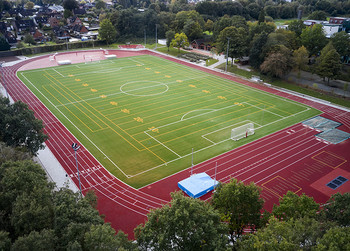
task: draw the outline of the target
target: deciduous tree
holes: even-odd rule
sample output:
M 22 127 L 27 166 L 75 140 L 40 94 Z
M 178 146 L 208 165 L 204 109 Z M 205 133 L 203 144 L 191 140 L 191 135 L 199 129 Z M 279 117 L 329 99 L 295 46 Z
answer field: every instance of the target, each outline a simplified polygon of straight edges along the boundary
M 341 227 L 337 226 L 339 227 L 334 227 L 328 230 L 322 237 L 318 239 L 318 243 L 314 250 L 318 251 L 337 250 L 345 250 L 349 247 L 350 241 L 350 226 L 346 227 Z
M 332 43 L 337 52 L 343 57 L 346 56 L 350 56 L 350 35 L 344 31 L 342 31 L 334 34 L 331 38 Z
M 144 224 L 139 225 L 135 230 L 135 234 L 140 250 L 224 250 L 227 243 L 227 238 L 225 234 L 227 230 L 226 226 L 220 222 L 220 215 L 214 210 L 210 204 L 200 200 L 187 197 L 178 192 L 171 195 L 172 197 L 171 203 L 162 207 L 163 208 L 156 209 L 148 214 L 148 221 Z
M 174 39 L 175 33 L 173 30 L 168 30 L 166 33 L 166 44 L 168 48 L 168 52 L 170 47 L 170 46 L 173 39 Z
M 309 54 L 307 50 L 303 45 L 302 47 L 301 47 L 293 52 L 294 68 L 298 71 L 298 75 L 300 75 L 300 71 L 302 70 L 306 70 L 308 61 L 309 60 L 308 57 Z
M 325 46 L 321 53 L 320 57 L 317 60 L 316 71 L 317 75 L 318 75 L 324 79 L 326 78 L 328 79 L 327 83 L 329 84 L 330 79 L 337 79 L 340 75 L 342 67 L 342 65 L 340 61 L 340 56 L 334 48 L 331 42 L 326 46 Z
M 316 217 L 317 215 L 316 213 L 319 209 L 319 204 L 315 202 L 313 198 L 303 194 L 299 196 L 289 190 L 280 200 L 279 205 L 275 205 L 274 204 L 272 214 L 279 219 L 283 220 L 287 220 L 293 218 L 295 219 L 305 217 L 305 216 L 310 217 Z
M 286 54 L 279 52 L 272 52 L 267 56 L 265 60 L 260 66 L 260 70 L 264 73 L 273 77 L 277 77 L 281 78 L 285 75 L 291 70 L 293 66 L 293 62 L 291 58 L 290 51 L 288 54 L 287 50 L 283 50 L 287 52 L 287 54 Z
M 113 42 L 116 38 L 117 34 L 117 32 L 115 28 L 109 19 L 105 18 L 100 24 L 99 34 L 99 38 L 102 40 L 105 40 L 107 44 L 108 45 Z
M 333 195 L 332 195 L 325 206 L 324 207 L 322 211 L 322 215 L 329 221 L 331 221 L 336 222 L 338 225 L 346 227 L 345 226 L 349 227 L 350 225 L 350 193 L 345 193 L 343 194 L 337 193 Z
M 5 37 L 1 34 L 0 35 L 0 51 L 3 51 L 10 50 L 10 46 Z
M 220 213 L 222 221 L 228 224 L 231 241 L 234 243 L 243 233 L 244 228 L 249 227 L 255 228 L 259 227 L 261 218 L 261 212 L 263 205 L 263 201 L 260 197 L 260 189 L 252 183 L 246 185 L 242 182 L 237 181 L 236 179 L 232 179 L 228 184 L 219 184 L 216 191 L 213 195 L 212 202 L 213 205 Z
M 301 34 L 301 39 L 302 45 L 304 45 L 307 49 L 311 55 L 315 55 L 322 50 L 325 45 L 327 44 L 327 40 L 323 30 L 323 26 L 319 24 L 316 24 L 311 27 L 304 28 Z
M 261 64 L 264 62 L 265 56 L 263 53 L 263 50 L 265 45 L 267 41 L 268 35 L 267 33 L 263 33 L 259 35 L 253 40 L 253 41 L 249 56 L 249 61 L 250 65 L 256 69 L 259 69 Z
M 180 48 L 185 48 L 183 47 L 189 46 L 188 38 L 187 37 L 185 33 L 176 33 L 174 38 L 171 43 L 171 46 L 179 48 L 178 49 L 179 52 L 180 50 Z
M 218 51 L 219 53 L 224 52 L 226 52 L 228 43 L 228 38 L 230 39 L 229 44 L 229 57 L 234 58 L 240 58 L 246 55 L 247 55 L 248 45 L 248 35 L 246 31 L 241 27 L 237 28 L 233 26 L 230 26 L 221 31 L 217 41 L 217 45 Z
M 27 105 L 19 101 L 11 105 L 7 98 L 0 97 L 0 128 L 3 128 L 0 131 L 0 141 L 5 142 L 8 146 L 17 147 L 21 147 L 25 148 L 33 154 L 35 155 L 39 149 L 43 149 L 44 147 L 43 143 L 48 137 L 43 131 L 43 124 L 41 120 L 36 119 L 32 110 L 28 109 Z
M 22 237 L 19 237 L 14 243 L 11 250 L 21 250 L 25 251 L 36 250 L 40 251 L 55 250 L 56 238 L 53 231 L 45 229 L 40 232 L 34 231 L 27 235 Z

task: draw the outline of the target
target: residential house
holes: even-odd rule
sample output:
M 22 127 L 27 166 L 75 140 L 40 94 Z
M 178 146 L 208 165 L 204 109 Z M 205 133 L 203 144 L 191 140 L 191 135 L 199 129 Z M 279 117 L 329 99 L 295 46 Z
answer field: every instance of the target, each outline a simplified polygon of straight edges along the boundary
M 81 20 L 76 16 L 69 18 L 67 20 L 68 25 L 70 26 L 81 25 L 83 24 Z
M 211 42 L 204 39 L 196 39 L 198 40 L 193 40 L 191 43 L 192 48 L 196 49 L 207 50 L 205 51 L 210 51 L 212 47 Z
M 34 32 L 36 27 L 34 21 L 31 19 L 27 19 L 29 20 L 16 20 L 13 24 L 15 28 L 15 30 L 19 33 L 26 32 L 24 31 L 30 32 Z
M 38 29 L 37 28 L 33 35 L 33 37 L 35 40 L 36 41 L 41 41 L 39 42 L 43 41 L 46 41 L 46 36 L 45 38 L 44 32 Z
M 52 27 L 58 27 L 59 25 L 59 20 L 55 17 L 50 17 L 48 20 L 48 25 L 49 23 L 50 27 L 54 28 Z

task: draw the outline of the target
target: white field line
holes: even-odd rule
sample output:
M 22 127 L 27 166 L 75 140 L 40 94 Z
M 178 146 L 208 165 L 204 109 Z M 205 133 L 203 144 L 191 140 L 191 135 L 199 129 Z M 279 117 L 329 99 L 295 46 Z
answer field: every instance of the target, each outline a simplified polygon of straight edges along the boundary
M 245 89 L 247 89 L 251 91 L 257 92 L 261 94 L 267 95 L 277 99 L 283 100 L 284 102 L 288 102 L 294 104 L 292 105 L 297 105 L 302 107 L 307 108 L 308 106 L 286 98 L 267 92 L 260 90 L 256 88 L 251 87 L 244 84 L 238 83 L 232 80 L 227 79 L 222 77 L 211 74 L 205 72 L 205 75 L 208 76 L 212 77 L 216 79 L 219 79 L 231 85 L 236 85 Z M 187 71 L 189 71 L 189 69 L 194 72 L 200 72 L 202 76 L 204 72 L 182 64 L 176 63 L 175 64 L 181 68 L 183 68 Z M 169 60 L 161 58 L 161 60 L 169 62 Z M 227 86 L 223 85 L 226 87 L 229 87 Z
M 91 177 L 96 183 L 95 187 L 105 182 L 114 181 L 118 181 L 113 184 L 122 188 L 117 182 L 124 183 L 127 187 L 131 188 L 130 193 L 141 198 L 144 193 L 136 190 L 125 183 L 121 181 L 116 179 L 110 172 L 101 165 L 95 157 L 94 159 L 99 163 L 97 171 L 102 168 L 110 174 L 111 180 L 106 175 L 102 173 L 108 180 L 101 183 L 96 182 L 93 177 Z M 101 189 L 95 188 L 98 190 L 108 198 L 120 205 L 130 210 L 140 214 L 145 215 L 145 214 L 135 210 L 129 207 L 122 203 L 115 200 L 117 198 L 112 198 L 105 193 Z M 77 178 L 77 173 L 73 167 L 72 171 L 71 166 L 75 167 L 75 163 L 72 159 L 68 159 L 71 164 L 70 166 L 66 161 L 65 162 L 66 158 L 62 158 L 62 160 L 66 165 L 73 175 L 75 174 L 75 178 Z M 85 166 L 80 162 L 83 161 L 86 165 L 91 166 L 85 161 L 87 160 L 91 162 L 90 158 L 85 153 L 87 152 L 93 156 L 88 150 L 79 155 L 84 155 L 85 157 L 79 159 L 79 164 L 82 169 Z M 70 145 L 70 141 L 65 143 L 61 141 L 68 139 L 64 136 L 72 137 L 74 135 L 66 135 L 68 134 L 63 135 L 59 131 L 59 136 L 57 140 L 62 145 L 66 145 L 66 146 Z M 167 203 L 167 201 L 158 198 L 153 196 L 148 196 L 162 202 Z M 156 204 L 162 205 L 161 203 L 144 198 L 145 201 L 150 201 Z M 90 168 L 95 170 L 91 172 L 87 171 L 89 174 L 85 176 L 91 176 L 92 172 L 96 171 L 95 165 L 94 167 Z M 63 152 L 67 152 L 64 150 L 70 150 L 67 147 L 63 149 L 60 146 L 59 149 Z M 82 178 L 87 182 L 91 184 L 86 178 L 82 174 Z M 82 183 L 83 190 L 89 189 Z M 43 114 L 41 110 L 39 113 L 45 118 L 48 117 Z M 57 151 L 56 146 L 51 150 Z M 97 174 L 95 175 L 101 180 L 102 180 Z M 128 197 L 132 198 L 133 201 L 137 200 L 129 196 Z M 126 200 L 125 200 L 129 204 L 133 204 Z M 145 204 L 144 202 L 138 202 Z M 149 204 L 148 206 L 152 208 Z M 52 114 L 54 118 L 55 116 Z
M 73 127 L 74 127 L 99 151 L 105 156 L 105 158 L 109 160 L 124 176 L 128 177 L 128 176 L 122 169 L 118 167 L 118 165 L 111 160 L 96 144 L 79 129 L 74 123 L 69 120 L 65 114 L 52 103 L 50 99 L 49 99 L 39 90 L 38 90 L 36 86 L 32 84 L 32 82 L 22 73 L 20 74 L 38 91 L 52 106 L 56 108 L 56 109 L 65 119 L 71 123 Z M 93 156 L 92 153 L 91 155 Z
M 55 69 L 53 68 L 52 70 L 54 71 L 62 77 L 66 78 L 64 77 L 67 77 L 63 75 Z
M 77 101 L 65 103 L 66 104 L 57 105 L 57 107 L 70 105 L 73 104 L 84 102 L 86 102 L 92 100 L 99 99 L 102 97 L 93 97 L 95 98 L 90 98 Z M 123 94 L 129 95 L 124 92 L 119 91 L 119 92 L 112 93 L 110 94 L 106 94 L 107 97 Z M 154 85 L 153 87 L 157 86 L 166 85 L 176 84 L 178 82 L 174 81 L 172 81 L 168 83 L 163 83 L 158 85 Z M 191 78 L 183 80 L 183 81 L 187 81 L 195 79 L 200 79 L 204 77 L 197 77 L 195 78 Z M 132 90 L 135 91 L 140 90 L 146 88 L 150 88 L 148 87 L 144 87 L 136 89 Z
M 209 110 L 211 111 L 207 112 L 191 117 L 191 118 L 199 116 L 215 111 L 217 111 L 217 109 L 196 109 L 198 110 L 193 110 L 184 114 L 181 118 L 181 121 L 183 121 L 185 116 L 193 112 L 200 111 Z
M 180 158 L 182 158 L 181 155 L 178 154 L 174 151 L 158 140 L 152 136 L 147 133 L 147 131 L 144 131 L 145 134 L 154 140 L 167 149 L 176 155 Z

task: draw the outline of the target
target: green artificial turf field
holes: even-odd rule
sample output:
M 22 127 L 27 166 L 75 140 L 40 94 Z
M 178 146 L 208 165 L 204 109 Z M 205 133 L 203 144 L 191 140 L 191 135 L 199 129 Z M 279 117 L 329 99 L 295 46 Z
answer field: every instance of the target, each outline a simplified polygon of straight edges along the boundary
M 144 55 L 97 62 L 56 67 L 19 72 L 18 76 L 100 162 L 103 166 L 120 179 L 137 188 L 143 186 L 191 166 L 192 147 L 194 151 L 194 165 L 254 140 L 316 115 L 319 111 L 304 105 L 197 70 L 154 56 Z M 255 134 L 237 141 L 230 140 L 232 129 L 248 123 L 254 123 Z

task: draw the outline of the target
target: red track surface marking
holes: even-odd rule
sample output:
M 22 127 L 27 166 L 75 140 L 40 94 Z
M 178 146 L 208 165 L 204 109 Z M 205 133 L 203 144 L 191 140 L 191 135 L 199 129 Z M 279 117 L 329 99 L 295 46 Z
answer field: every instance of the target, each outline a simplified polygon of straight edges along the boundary
M 324 186 L 332 177 L 340 173 L 347 176 L 350 172 L 350 139 L 336 145 L 330 145 L 315 138 L 316 131 L 297 124 L 199 164 L 194 167 L 194 173 L 205 172 L 214 178 L 216 162 L 218 164 L 217 171 L 217 180 L 227 182 L 232 178 L 236 178 L 247 183 L 254 182 L 262 187 L 262 197 L 265 201 L 265 208 L 269 210 L 287 190 L 291 190 L 299 194 L 304 193 L 314 197 L 317 202 L 322 203 L 326 202 L 330 195 L 338 190 L 331 191 Z M 120 229 L 127 233 L 133 239 L 133 229 L 139 224 L 144 222 L 150 209 L 158 208 L 170 200 L 170 193 L 178 189 L 177 182 L 190 176 L 190 168 L 137 190 L 118 180 L 112 175 L 92 156 L 88 150 L 83 147 L 79 153 L 79 164 L 81 171 L 81 178 L 83 193 L 91 189 L 95 190 L 98 197 L 98 209 L 112 225 L 116 230 Z M 22 70 L 33 69 L 57 65 L 56 61 L 50 61 L 48 55 L 37 57 L 17 64 L 11 67 L 4 68 L 4 75 L 10 94 L 14 100 L 21 100 L 26 103 L 45 124 L 45 132 L 49 134 L 49 139 L 46 143 L 49 148 L 75 183 L 78 183 L 74 157 L 71 147 L 71 142 L 79 142 L 38 99 L 21 82 L 16 76 L 16 70 Z M 323 116 L 343 123 L 340 129 L 350 132 L 350 113 L 345 111 L 266 87 L 254 84 L 244 80 L 149 51 L 132 51 L 110 50 L 108 54 L 114 54 L 118 57 L 126 57 L 145 54 L 153 55 L 170 60 L 265 91 L 314 107 L 324 112 Z M 84 55 L 99 55 L 103 57 L 103 50 L 85 51 L 60 53 L 56 56 L 58 60 L 68 59 L 73 63 L 84 62 Z M 350 191 L 350 181 L 348 185 L 343 185 L 341 192 Z M 202 199 L 209 199 L 211 194 L 206 194 Z

